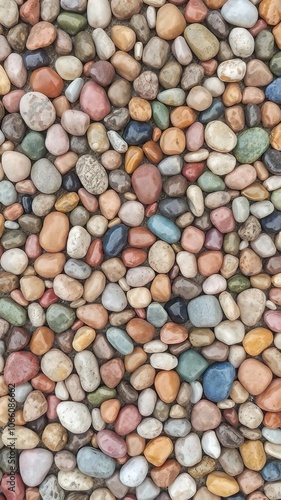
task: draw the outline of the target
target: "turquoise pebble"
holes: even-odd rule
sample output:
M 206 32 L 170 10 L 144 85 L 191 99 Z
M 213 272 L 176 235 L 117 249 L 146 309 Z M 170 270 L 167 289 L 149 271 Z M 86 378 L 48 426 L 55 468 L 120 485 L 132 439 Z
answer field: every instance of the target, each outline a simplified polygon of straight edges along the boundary
M 209 193 L 220 191 L 223 191 L 225 188 L 225 184 L 221 177 L 209 171 L 206 171 L 198 178 L 197 183 L 202 190 L 203 191 Z
M 95 449 L 87 446 L 82 448 L 78 451 L 77 458 L 77 464 L 78 468 L 82 473 L 95 478 L 108 478 L 112 476 L 115 470 L 115 460 L 100 451 Z
M 162 305 L 156 302 L 153 302 L 148 306 L 147 311 L 147 321 L 153 325 L 154 326 L 159 328 L 163 326 L 168 320 L 168 315 Z
M 30 131 L 25 137 L 21 143 L 20 147 L 23 153 L 28 156 L 31 160 L 36 161 L 44 157 L 46 152 L 45 145 L 45 141 L 44 137 L 41 133 L 34 131 Z
M 120 354 L 125 355 L 132 353 L 134 348 L 133 342 L 126 332 L 116 327 L 112 327 L 108 329 L 106 333 L 106 337 L 108 341 Z
M 238 141 L 233 153 L 237 160 L 241 163 L 252 163 L 260 158 L 269 146 L 269 138 L 268 133 L 264 130 L 258 127 L 254 127 L 243 132 L 238 136 Z
M 187 382 L 189 383 L 193 382 L 198 379 L 207 368 L 208 367 L 208 363 L 205 358 L 198 353 L 192 349 L 188 349 L 188 350 L 182 353 L 179 357 L 179 361 L 176 370 L 181 377 Z
M 150 217 L 147 224 L 148 227 L 152 233 L 162 240 L 168 243 L 175 243 L 179 241 L 181 237 L 181 233 L 179 228 L 171 220 L 161 215 L 157 214 Z

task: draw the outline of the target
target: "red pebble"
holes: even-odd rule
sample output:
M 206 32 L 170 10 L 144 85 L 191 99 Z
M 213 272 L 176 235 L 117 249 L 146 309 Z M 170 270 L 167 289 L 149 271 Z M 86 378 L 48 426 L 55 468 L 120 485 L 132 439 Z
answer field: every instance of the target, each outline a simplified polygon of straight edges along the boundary
M 182 169 L 182 173 L 186 178 L 188 180 L 191 182 L 195 182 L 198 178 L 203 172 L 205 168 L 205 163 L 201 162 L 197 162 L 199 163 L 186 163 Z
M 12 474 L 7 474 L 3 475 L 1 483 L 1 488 L 3 493 L 6 496 L 1 498 L 6 498 L 6 500 L 23 500 L 25 496 L 25 489 L 24 484 L 19 474 L 14 474 L 10 473 Z
M 201 61 L 200 64 L 203 68 L 204 70 L 204 74 L 208 76 L 211 76 L 216 72 L 218 64 L 216 60 L 215 59 L 211 59 L 207 61 Z
M 145 210 L 145 215 L 146 217 L 150 217 L 156 213 L 157 211 L 158 205 L 159 204 L 155 202 L 155 203 L 148 205 Z
M 236 408 L 231 408 L 227 409 L 224 409 L 223 412 L 223 416 L 227 422 L 228 422 L 233 426 L 238 426 L 239 421 L 237 411 L 234 409 Z
M 51 395 L 47 397 L 47 399 L 48 409 L 46 414 L 48 419 L 53 420 L 57 418 L 57 411 L 56 411 L 58 404 L 62 401 L 54 395 Z
M 39 373 L 31 380 L 31 384 L 35 390 L 38 390 L 44 393 L 50 393 L 54 391 L 55 389 L 55 383 L 44 374 L 43 373 Z
M 45 308 L 49 307 L 50 305 L 55 303 L 59 301 L 59 299 L 54 292 L 52 288 L 47 290 L 46 290 L 43 295 L 40 299 L 39 302 L 42 307 Z
M 29 259 L 35 259 L 39 257 L 42 253 L 43 252 L 42 248 L 39 243 L 39 236 L 33 234 L 29 236 L 28 237 L 25 244 L 25 251 Z
M 98 266 L 103 262 L 104 256 L 101 239 L 95 239 L 91 244 L 87 252 L 85 260 L 86 260 L 87 264 L 88 264 L 93 267 Z
M 122 253 L 121 257 L 123 262 L 126 267 L 131 268 L 141 265 L 146 261 L 147 257 L 147 252 L 141 249 L 131 248 L 126 248 Z
M 7 384 L 13 384 L 16 386 L 20 385 L 32 379 L 38 373 L 39 369 L 39 362 L 37 356 L 30 352 L 26 351 L 18 351 L 10 354 L 7 359 L 4 370 L 4 379 Z

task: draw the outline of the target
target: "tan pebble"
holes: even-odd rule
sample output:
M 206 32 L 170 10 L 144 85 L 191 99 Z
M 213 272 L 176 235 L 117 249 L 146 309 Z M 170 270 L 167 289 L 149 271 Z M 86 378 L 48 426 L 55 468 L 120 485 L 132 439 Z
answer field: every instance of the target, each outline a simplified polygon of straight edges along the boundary
M 94 302 L 102 293 L 104 289 L 106 284 L 106 280 L 105 276 L 102 272 L 97 270 L 93 272 L 89 278 L 87 278 L 84 284 L 84 291 L 83 295 L 84 299 L 88 302 Z
M 59 423 L 49 423 L 45 428 L 42 435 L 42 441 L 45 446 L 50 450 L 56 452 L 62 450 L 65 446 L 67 442 L 68 438 L 67 430 Z
M 111 38 L 113 42 L 121 51 L 128 52 L 133 49 L 134 46 L 136 41 L 136 35 L 134 31 L 130 28 L 128 26 L 120 25 L 116 25 L 111 27 Z
M 29 301 L 33 301 L 37 300 L 43 295 L 45 288 L 44 281 L 39 278 L 35 276 L 25 276 L 20 279 L 20 287 L 23 295 L 25 299 Z
M 100 210 L 102 214 L 106 219 L 111 220 L 116 216 L 121 206 L 121 201 L 119 195 L 112 189 L 110 189 L 103 193 L 99 196 L 99 204 Z
M 145 389 L 149 387 L 153 384 L 155 377 L 155 370 L 152 366 L 148 364 L 144 364 L 135 370 L 132 374 L 130 378 L 130 382 L 133 387 L 137 390 L 141 390 Z

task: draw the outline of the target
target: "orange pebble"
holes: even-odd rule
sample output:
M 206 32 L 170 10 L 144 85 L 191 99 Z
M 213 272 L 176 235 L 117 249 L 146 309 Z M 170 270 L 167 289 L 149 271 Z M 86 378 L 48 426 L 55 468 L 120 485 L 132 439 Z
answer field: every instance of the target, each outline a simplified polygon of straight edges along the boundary
M 163 402 L 168 403 L 173 402 L 176 398 L 179 390 L 180 384 L 180 379 L 176 371 L 171 370 L 169 371 L 161 371 L 157 373 L 154 383 L 156 391 L 159 397 Z
M 106 423 L 111 424 L 115 421 L 118 415 L 121 405 L 120 401 L 116 399 L 110 399 L 103 402 L 100 407 L 101 415 L 103 419 Z

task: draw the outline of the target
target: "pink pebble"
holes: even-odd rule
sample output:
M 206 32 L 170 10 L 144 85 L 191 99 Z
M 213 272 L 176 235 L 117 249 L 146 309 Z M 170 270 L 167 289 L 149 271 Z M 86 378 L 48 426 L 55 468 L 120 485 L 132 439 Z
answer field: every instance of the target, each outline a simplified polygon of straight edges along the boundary
M 110 430 L 105 429 L 98 432 L 96 436 L 98 445 L 102 452 L 111 457 L 116 459 L 124 457 L 127 451 L 127 447 L 125 442 L 119 435 L 114 432 Z
M 37 235 L 31 234 L 27 239 L 25 245 L 25 251 L 29 259 L 36 259 L 41 255 L 43 250 L 42 249 L 39 243 L 39 238 Z
M 250 34 L 255 37 L 256 36 L 263 30 L 267 28 L 267 23 L 262 19 L 258 19 L 258 20 L 255 25 L 251 28 L 249 30 Z
M 186 146 L 189 151 L 198 151 L 202 146 L 204 142 L 204 129 L 203 124 L 199 122 L 195 122 L 187 129 L 186 136 Z
M 268 328 L 275 332 L 280 332 L 281 330 L 281 311 L 266 311 L 263 318 Z
M 232 212 L 229 208 L 225 207 L 219 207 L 211 212 L 210 215 L 210 219 L 214 226 L 223 234 L 232 232 L 234 229 L 236 224 Z
M 142 417 L 139 412 L 135 405 L 127 405 L 120 409 L 117 419 L 116 418 L 114 429 L 117 434 L 122 435 L 126 435 L 134 431 L 141 421 Z
M 10 113 L 15 113 L 19 111 L 19 107 L 20 101 L 22 97 L 25 93 L 25 91 L 21 89 L 17 90 L 14 90 L 3 96 L 2 102 L 6 110 Z
M 48 409 L 46 414 L 48 419 L 53 420 L 57 418 L 57 411 L 56 411 L 58 404 L 62 401 L 54 395 L 49 395 L 47 398 Z

